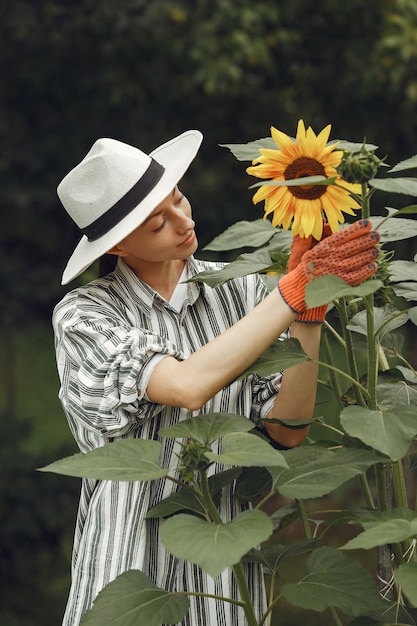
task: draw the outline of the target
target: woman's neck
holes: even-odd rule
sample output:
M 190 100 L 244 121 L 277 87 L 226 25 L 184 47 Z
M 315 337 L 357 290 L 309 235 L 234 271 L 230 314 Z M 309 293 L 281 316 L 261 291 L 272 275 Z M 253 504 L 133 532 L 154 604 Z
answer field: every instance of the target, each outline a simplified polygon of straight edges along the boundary
M 159 263 L 152 263 L 136 265 L 134 267 L 124 259 L 127 264 L 135 275 L 161 295 L 165 300 L 169 301 L 177 285 L 184 268 L 186 260 L 176 260 Z

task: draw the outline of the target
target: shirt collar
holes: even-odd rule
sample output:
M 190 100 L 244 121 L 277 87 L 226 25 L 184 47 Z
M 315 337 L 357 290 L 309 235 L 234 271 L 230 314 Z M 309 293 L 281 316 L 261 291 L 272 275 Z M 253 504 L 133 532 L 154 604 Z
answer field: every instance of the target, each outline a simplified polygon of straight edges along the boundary
M 157 292 L 138 277 L 124 261 L 119 257 L 115 270 L 115 277 L 122 283 L 132 299 L 135 300 L 145 313 L 149 316 L 156 300 L 162 300 Z M 187 298 L 186 303 L 191 305 L 195 303 L 199 296 L 205 297 L 205 285 L 200 282 L 193 281 L 188 284 Z M 187 259 L 189 274 L 190 278 L 196 275 L 201 271 L 193 256 Z

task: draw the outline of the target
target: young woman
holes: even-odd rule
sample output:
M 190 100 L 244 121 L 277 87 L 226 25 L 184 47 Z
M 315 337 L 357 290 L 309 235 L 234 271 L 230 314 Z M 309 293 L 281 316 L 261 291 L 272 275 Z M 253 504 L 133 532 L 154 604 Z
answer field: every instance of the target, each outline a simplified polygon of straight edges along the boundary
M 362 221 L 319 242 L 294 239 L 291 270 L 270 294 L 257 275 L 233 280 L 213 290 L 200 282 L 185 282 L 188 278 L 217 265 L 195 259 L 197 241 L 190 203 L 177 186 L 198 151 L 203 136 L 197 131 L 187 131 L 148 154 L 113 139 L 98 139 L 84 159 L 61 181 L 57 192 L 64 206 L 84 235 L 63 272 L 63 285 L 71 281 L 104 254 L 112 254 L 117 262 L 113 272 L 67 294 L 55 309 L 53 317 L 58 369 L 61 383 L 60 398 L 71 429 L 81 451 L 85 452 L 120 438 L 133 437 L 162 440 L 161 463 L 175 472 L 180 445 L 158 437 L 158 430 L 194 415 L 221 412 L 242 414 L 259 426 L 265 416 L 289 419 L 312 417 L 317 386 L 317 366 L 306 362 L 272 378 L 253 377 L 235 381 L 287 328 L 313 359 L 319 355 L 320 328 L 326 310 L 305 310 L 305 285 L 315 276 L 333 272 L 354 285 L 375 273 L 377 234 L 370 232 L 370 224 Z M 188 590 L 237 598 L 237 590 L 229 570 L 213 580 L 197 566 L 179 561 L 165 550 L 159 539 L 159 520 L 145 520 L 147 510 L 173 491 L 172 483 L 163 479 L 148 483 L 83 480 L 72 562 L 72 584 L 63 625 L 76 626 L 104 586 L 128 569 L 140 569 L 159 586 L 172 591 Z M 182 624 L 192 626 L 234 626 L 246 624 L 242 611 L 234 604 L 192 596 L 190 609 Z M 290 429 L 278 424 L 267 424 L 265 433 L 282 448 L 294 447 L 304 441 L 309 429 Z M 260 616 L 265 608 L 262 570 L 256 564 L 246 569 L 254 606 Z M 244 508 L 228 489 L 223 493 L 220 510 L 223 519 L 231 519 Z

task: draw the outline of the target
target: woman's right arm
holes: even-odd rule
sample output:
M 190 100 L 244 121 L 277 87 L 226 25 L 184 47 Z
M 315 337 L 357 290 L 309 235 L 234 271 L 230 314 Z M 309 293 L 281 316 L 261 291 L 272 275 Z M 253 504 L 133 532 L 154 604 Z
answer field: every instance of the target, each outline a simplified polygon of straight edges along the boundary
M 266 298 L 233 326 L 198 350 L 185 360 L 179 361 L 171 357 L 164 358 L 154 369 L 147 386 L 147 396 L 153 402 L 166 405 L 184 407 L 190 410 L 197 410 L 256 361 L 262 354 L 291 324 L 298 317 L 285 302 L 278 289 L 274 289 Z

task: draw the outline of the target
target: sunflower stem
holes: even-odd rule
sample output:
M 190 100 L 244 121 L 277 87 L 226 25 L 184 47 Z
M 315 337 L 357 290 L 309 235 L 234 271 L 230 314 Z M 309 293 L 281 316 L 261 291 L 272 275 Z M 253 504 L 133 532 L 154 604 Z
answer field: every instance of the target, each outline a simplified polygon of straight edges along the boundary
M 239 591 L 239 592 L 243 605 L 244 612 L 246 617 L 248 626 L 258 626 L 258 621 L 255 614 L 245 574 L 244 568 L 242 562 L 236 564 L 231 566 Z M 212 498 L 209 487 L 206 470 L 199 470 L 200 477 L 201 491 L 204 497 L 204 504 L 214 523 L 219 525 L 223 524 L 223 521 Z
M 359 377 L 354 348 L 352 335 L 347 327 L 349 322 L 348 318 L 346 298 L 340 298 L 335 304 L 339 314 L 341 322 L 343 334 L 346 346 L 346 354 L 349 373 L 352 379 L 359 382 Z M 367 406 L 363 393 L 358 385 L 354 385 L 353 388 L 355 397 L 357 404 L 364 408 L 368 407 Z
M 341 406 L 341 398 L 342 394 L 341 390 L 336 374 L 333 370 L 329 369 L 329 375 L 331 386 L 335 393 L 338 401 Z M 328 338 L 327 332 L 323 332 L 323 345 L 325 356 L 327 361 L 330 365 L 334 366 L 334 364 Z

